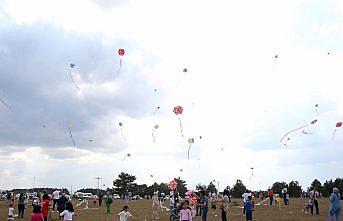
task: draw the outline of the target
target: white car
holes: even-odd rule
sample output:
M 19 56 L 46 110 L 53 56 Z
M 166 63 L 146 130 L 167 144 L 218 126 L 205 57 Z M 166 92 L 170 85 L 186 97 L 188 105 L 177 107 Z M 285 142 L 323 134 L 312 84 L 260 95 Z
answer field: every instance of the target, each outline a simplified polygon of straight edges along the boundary
M 121 197 L 117 194 L 113 194 L 113 199 L 121 199 Z

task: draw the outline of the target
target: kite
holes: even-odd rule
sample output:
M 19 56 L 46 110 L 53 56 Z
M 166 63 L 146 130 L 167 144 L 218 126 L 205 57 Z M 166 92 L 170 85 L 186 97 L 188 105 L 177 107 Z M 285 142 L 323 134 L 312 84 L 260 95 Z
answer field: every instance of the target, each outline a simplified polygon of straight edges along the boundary
M 117 74 L 119 75 L 120 72 L 122 67 L 122 58 L 125 54 L 125 50 L 123 49 L 118 49 L 118 55 L 120 56 L 120 60 L 119 67 Z
M 280 142 L 282 143 L 285 138 L 290 134 L 299 130 L 303 130 L 305 128 L 311 125 L 313 125 L 317 123 L 318 121 L 319 120 L 315 119 L 311 121 L 310 124 L 307 124 L 300 127 L 294 129 L 290 131 L 285 134 L 284 135 L 281 139 Z M 309 133 L 305 132 L 307 133 L 305 134 L 311 134 Z M 289 140 L 288 138 L 287 140 Z
M 77 90 L 80 90 L 79 86 L 77 84 L 74 79 L 72 74 L 72 70 L 75 66 L 75 64 L 71 63 L 69 66 L 69 71 L 70 77 Z
M 251 169 L 251 175 L 249 179 L 250 180 L 251 180 L 254 174 L 253 169 L 254 171 L 254 167 L 249 168 Z
M 9 110 L 12 112 L 13 112 L 15 111 L 11 108 L 12 107 L 8 105 L 4 100 L 0 98 L 0 102 Z
M 122 161 L 123 161 L 127 158 L 131 157 L 131 154 L 129 153 L 127 153 L 124 157 Z
M 156 142 L 156 140 L 154 134 L 155 130 L 159 129 L 159 125 L 157 124 L 156 124 L 153 129 L 152 131 L 152 135 L 154 143 Z
M 187 73 L 188 71 L 187 67 L 186 69 L 185 67 L 183 70 L 183 73 Z
M 168 184 L 168 188 L 172 190 L 175 190 L 176 189 L 178 184 L 177 183 L 174 179 L 173 181 L 172 181 Z
M 183 169 L 180 169 L 181 174 L 183 171 Z
M 335 126 L 336 127 L 332 135 L 332 140 L 335 139 L 335 135 L 339 128 L 343 126 L 342 125 L 343 123 L 341 122 L 337 122 Z
M 173 111 L 175 115 L 182 115 L 183 111 L 183 108 L 180 106 L 176 106 Z M 181 116 L 179 116 L 179 123 L 181 136 L 183 137 L 183 132 L 182 125 Z
M 160 108 L 158 105 L 157 107 L 153 113 L 153 114 L 157 114 L 156 113 Z
M 150 175 L 151 178 L 153 178 L 153 175 Z
M 318 110 L 319 106 L 319 104 L 315 104 L 315 111 L 318 115 L 319 114 Z
M 124 140 L 126 141 L 126 137 L 124 136 L 123 127 L 123 123 L 121 122 L 119 122 L 119 126 L 121 131 L 121 135 Z
M 194 139 L 193 138 L 189 138 L 188 141 L 189 144 L 187 156 L 189 161 L 190 149 L 192 145 L 193 143 L 194 145 Z
M 72 129 L 72 125 L 70 124 L 68 124 L 67 127 L 69 130 L 70 137 L 74 147 L 76 146 L 75 141 L 74 141 L 71 129 Z

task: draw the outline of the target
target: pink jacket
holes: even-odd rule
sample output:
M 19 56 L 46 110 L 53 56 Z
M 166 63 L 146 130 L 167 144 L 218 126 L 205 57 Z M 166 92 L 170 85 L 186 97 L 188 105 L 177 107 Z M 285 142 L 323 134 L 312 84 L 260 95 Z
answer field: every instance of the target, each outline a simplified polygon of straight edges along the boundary
M 180 212 L 180 221 L 192 221 L 192 215 L 190 210 L 188 209 L 182 209 Z
M 31 219 L 31 221 L 44 221 L 44 218 L 42 213 L 34 213 L 36 214 L 32 214 Z

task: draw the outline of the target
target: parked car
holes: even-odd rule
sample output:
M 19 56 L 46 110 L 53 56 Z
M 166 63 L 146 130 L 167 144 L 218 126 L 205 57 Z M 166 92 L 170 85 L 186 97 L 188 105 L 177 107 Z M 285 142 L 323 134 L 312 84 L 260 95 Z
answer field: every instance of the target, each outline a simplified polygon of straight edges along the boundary
M 117 194 L 113 194 L 113 199 L 121 199 L 121 197 Z

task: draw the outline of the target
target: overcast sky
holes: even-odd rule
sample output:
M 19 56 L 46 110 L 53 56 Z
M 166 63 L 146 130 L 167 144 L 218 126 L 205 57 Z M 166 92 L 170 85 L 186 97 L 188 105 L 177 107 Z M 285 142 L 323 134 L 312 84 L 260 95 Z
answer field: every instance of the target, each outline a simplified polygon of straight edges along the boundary
M 315 178 L 322 180 L 339 177 L 343 168 L 342 159 L 343 129 L 337 131 L 332 140 L 335 124 L 343 119 L 342 75 L 343 65 L 343 2 L 338 0 L 262 0 L 258 1 L 248 0 L 237 1 L 221 0 L 204 1 L 194 0 L 112 0 L 0 0 L 0 98 L 12 108 L 13 112 L 0 103 L 0 189 L 22 187 L 40 186 L 78 188 L 96 186 L 96 177 L 102 177 L 106 187 L 110 187 L 114 178 L 122 171 L 137 175 L 137 183 L 167 182 L 180 175 L 192 188 L 198 183 L 208 184 L 212 180 L 218 180 L 222 189 L 240 179 L 251 189 L 265 189 L 274 182 L 298 180 L 305 187 Z M 287 131 L 307 124 L 316 118 L 319 122 L 305 129 L 308 136 L 299 131 L 290 135 L 286 146 L 279 141 Z M 184 137 L 180 135 L 179 120 L 172 109 L 179 105 L 183 107 L 182 121 Z M 123 47 L 127 53 L 122 57 L 122 67 L 118 74 L 120 58 L 116 52 Z M 189 161 L 187 155 L 188 138 L 194 138 Z M 69 63 L 76 64 L 71 73 L 80 90 L 76 88 L 69 74 Z M 74 148 L 67 125 L 72 125 L 71 131 L 75 142 Z M 160 127 L 154 131 L 155 144 L 151 135 L 156 124 Z M 251 167 L 255 169 L 251 179 Z

